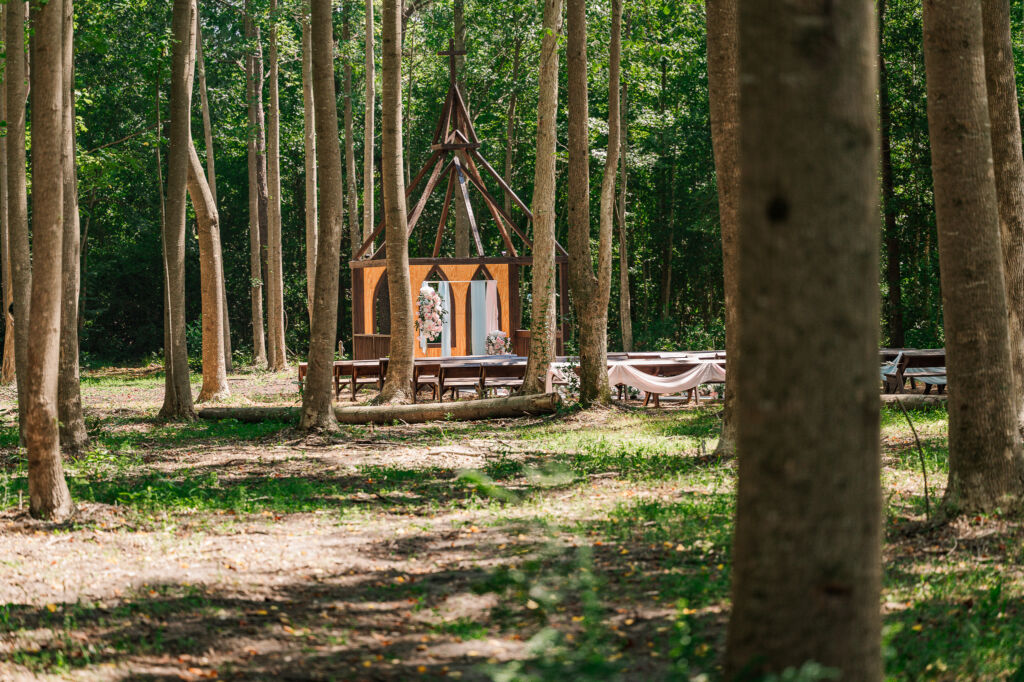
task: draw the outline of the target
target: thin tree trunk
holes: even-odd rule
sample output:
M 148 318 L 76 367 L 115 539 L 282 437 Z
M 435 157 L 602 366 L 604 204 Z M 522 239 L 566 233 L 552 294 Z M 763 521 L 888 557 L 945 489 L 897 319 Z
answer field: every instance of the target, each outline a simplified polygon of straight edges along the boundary
M 34 246 L 33 279 L 27 328 L 32 342 L 27 351 L 26 373 L 20 375 L 26 384 L 25 439 L 27 449 L 30 512 L 34 518 L 62 521 L 73 514 L 72 500 L 64 477 L 59 439 L 57 398 L 61 319 L 63 227 L 63 79 L 63 0 L 48 0 L 32 8 L 32 47 L 34 54 L 32 69 L 32 127 L 34 134 L 32 153 L 34 176 Z
M 354 144 L 353 110 L 352 103 L 352 65 L 346 48 L 346 56 L 343 69 L 344 79 L 345 176 L 347 195 L 351 252 L 351 257 L 355 255 L 362 243 L 364 230 L 360 230 Z M 347 46 L 351 38 L 349 16 L 349 2 L 345 0 L 344 9 L 342 35 L 342 42 Z
M 878 124 L 876 106 L 876 37 L 872 2 L 849 2 L 838 4 L 775 2 L 739 2 L 741 168 L 738 303 L 741 328 L 739 357 L 729 357 L 729 372 L 736 373 L 739 467 L 731 609 L 723 679 L 779 674 L 812 661 L 838 670 L 842 680 L 881 681 L 881 505 L 878 378 L 879 300 L 878 271 Z M 822 367 L 843 368 L 822 382 Z M 813 362 L 794 348 L 813 348 Z
M 203 120 L 207 175 L 208 182 L 214 208 L 218 205 L 216 182 L 215 157 L 213 143 L 211 113 L 208 98 L 203 43 L 200 18 L 197 11 L 196 43 L 197 47 L 197 73 L 201 102 L 201 111 Z M 222 316 L 223 325 L 223 347 L 225 368 L 229 374 L 233 369 L 233 363 L 230 336 L 230 324 L 229 320 L 225 278 L 222 271 L 222 276 L 219 284 L 224 312 Z M 218 255 L 223 265 L 223 254 Z M 218 235 L 218 245 L 220 240 Z
M 949 387 L 949 474 L 945 502 L 951 513 L 986 511 L 1016 507 L 1024 490 L 1010 347 L 1008 316 L 999 229 L 1000 219 L 992 161 L 993 150 L 987 102 L 981 4 L 967 0 L 925 1 L 923 7 L 924 45 L 929 126 L 936 212 Z
M 1013 393 L 1018 431 L 1024 434 L 1024 162 L 1014 61 L 1010 29 L 1010 0 L 984 0 L 981 4 L 984 29 L 984 57 L 997 198 L 1009 319 L 1011 363 L 1014 377 Z
M 616 165 L 606 167 L 602 190 L 598 262 L 598 273 L 594 273 L 591 252 L 589 173 L 589 122 L 586 41 L 586 0 L 567 0 L 568 132 L 569 170 L 568 196 L 569 252 L 569 280 L 579 328 L 580 372 L 580 399 L 583 404 L 610 403 L 607 367 L 607 312 L 610 282 L 612 211 L 606 216 L 606 196 L 609 185 L 614 198 L 614 184 L 619 144 L 618 60 L 619 26 L 613 22 L 612 42 L 614 47 L 610 52 L 610 93 L 609 139 L 615 141 L 608 154 Z
M 169 347 L 165 349 L 167 381 L 163 407 L 159 413 L 162 418 L 195 419 L 189 376 L 188 357 L 185 334 L 185 268 L 186 188 L 191 141 L 190 118 L 194 71 L 195 37 L 195 0 L 174 0 L 172 31 L 175 40 L 172 49 L 172 79 L 171 83 L 167 191 L 167 216 L 164 233 L 164 254 L 167 288 Z
M 311 38 L 308 11 L 307 7 L 302 18 L 302 77 L 304 116 L 303 120 L 304 142 L 306 250 L 307 306 L 311 328 L 315 288 L 315 275 L 317 255 L 317 177 L 316 154 L 315 117 L 313 100 Z
M 539 63 L 539 93 L 537 127 L 537 150 L 532 208 L 534 219 L 532 303 L 532 323 L 529 354 L 521 394 L 544 393 L 548 368 L 555 355 L 556 307 L 555 215 L 559 53 L 559 38 L 562 27 L 562 0 L 544 0 L 542 40 Z
M 363 195 L 363 240 L 368 239 L 375 227 L 374 212 L 374 191 L 375 111 L 375 81 L 373 0 L 365 0 L 365 103 L 364 126 Z M 370 252 L 374 251 L 371 245 Z
M 623 350 L 630 353 L 634 348 L 634 344 L 632 324 L 630 280 L 629 273 L 629 243 L 626 219 L 628 176 L 628 95 L 627 83 L 623 82 L 621 90 L 621 121 L 622 125 L 620 163 L 620 181 L 618 219 L 620 292 L 619 303 Z M 629 31 L 627 18 L 627 36 Z
M 187 186 L 196 215 L 201 268 L 202 350 L 203 383 L 197 402 L 218 401 L 230 395 L 223 349 L 224 340 L 222 318 L 226 313 L 223 305 L 220 284 L 223 280 L 223 264 L 221 258 L 219 217 L 210 186 L 205 178 L 202 165 L 194 146 L 190 144 Z
M 512 171 L 515 153 L 516 142 L 515 138 L 518 97 L 518 86 L 520 79 L 522 38 L 517 37 L 514 48 L 513 56 L 512 77 L 510 82 L 513 84 L 506 116 L 506 148 L 504 170 L 504 180 L 511 188 L 512 184 Z M 512 199 L 508 192 L 504 192 L 504 207 L 506 214 L 512 215 Z
M 62 277 L 58 395 L 59 433 L 62 450 L 66 454 L 79 454 L 89 442 L 82 407 L 80 385 L 78 322 L 78 310 L 80 286 L 80 223 L 76 159 L 73 0 L 63 0 L 62 35 L 62 129 L 63 200 Z
M 674 224 L 673 167 L 667 142 L 668 122 L 666 118 L 667 78 L 667 57 L 661 59 L 661 90 L 659 96 L 659 103 L 661 130 L 660 141 L 660 160 L 659 158 L 661 186 L 659 190 L 659 198 L 662 208 L 661 212 L 667 227 L 667 237 L 662 247 L 661 281 L 659 302 L 660 308 L 660 316 L 664 319 L 669 318 L 672 283 L 672 261 L 674 242 Z
M 15 381 L 15 342 L 14 319 L 11 313 L 14 299 L 13 292 L 13 279 L 11 271 L 7 173 L 7 137 L 3 135 L 0 139 L 0 259 L 3 271 L 4 348 L 0 373 L 0 384 L 6 385 Z M 0 120 L 7 120 L 7 79 L 5 75 L 0 83 Z M 0 8 L 0 36 L 6 36 L 7 4 L 2 4 Z
M 250 12 L 249 2 L 246 0 L 244 7 L 245 38 L 251 43 L 246 55 L 246 78 L 249 127 L 247 145 L 250 241 L 250 287 L 253 340 L 253 361 L 256 366 L 265 365 L 267 360 L 263 313 L 263 279 L 262 236 L 266 222 L 267 193 L 263 169 L 263 152 L 261 144 L 262 116 L 262 65 L 257 75 L 257 62 L 262 63 L 261 52 L 258 46 L 260 37 Z
M 891 140 L 891 123 L 887 65 L 885 59 L 884 45 L 886 4 L 888 0 L 878 0 L 878 23 L 880 32 L 878 57 L 879 79 L 879 101 L 881 145 L 882 192 L 884 223 L 884 233 L 886 252 L 886 279 L 888 292 L 885 303 L 885 309 L 890 347 L 902 348 L 905 344 L 903 317 L 900 240 L 896 217 L 895 196 L 892 163 Z
M 282 371 L 286 366 L 283 291 L 283 280 L 280 163 L 280 109 L 278 79 L 279 68 L 278 59 L 277 0 L 270 0 L 270 15 L 269 60 L 270 64 L 269 83 L 269 111 L 267 155 L 268 159 L 268 247 L 267 251 L 268 269 L 267 291 L 269 344 L 268 368 L 272 371 Z
M 12 275 L 13 315 L 16 376 L 25 378 L 29 337 L 29 319 L 32 278 L 27 209 L 26 154 L 26 98 L 25 11 L 27 4 L 22 0 L 7 0 L 5 77 L 7 82 L 6 94 L 7 124 L 6 138 L 8 204 L 7 208 L 10 268 Z M 22 443 L 25 437 L 26 382 L 18 379 L 19 427 Z
M 738 307 L 739 267 L 738 261 L 740 161 L 739 136 L 739 58 L 737 0 L 707 0 L 707 41 L 709 96 L 712 138 L 717 182 L 724 282 L 724 306 L 726 355 L 731 367 L 738 360 L 740 352 Z M 726 375 L 721 435 L 715 452 L 722 456 L 735 456 L 737 439 L 735 373 L 730 371 Z
M 400 0 L 384 0 L 382 23 L 383 34 L 382 106 L 382 182 L 386 228 L 387 275 L 390 294 L 390 357 L 387 376 L 378 401 L 384 403 L 402 403 L 411 401 L 414 349 L 414 335 L 408 251 L 407 217 L 403 171 L 402 133 L 401 24 Z
M 465 203 L 461 201 L 455 201 L 455 223 L 454 236 L 455 256 L 459 258 L 469 257 L 471 244 L 469 215 Z M 464 14 L 464 0 L 453 0 L 454 46 L 456 51 L 466 51 L 466 30 Z M 468 100 L 464 85 L 463 73 L 465 60 L 463 56 L 456 56 L 457 86 L 468 108 Z M 465 163 L 464 156 L 461 161 Z M 443 131 L 444 135 L 448 131 Z
M 334 42 L 332 26 L 332 0 L 311 0 L 311 34 L 313 83 L 319 176 L 322 190 L 319 194 L 319 244 L 317 259 L 313 324 L 311 330 L 308 371 L 302 405 L 300 429 L 336 430 L 337 424 L 332 407 L 334 347 L 337 333 L 337 321 L 340 241 L 342 234 L 342 212 L 343 190 L 340 151 L 338 145 L 338 125 L 334 73 Z

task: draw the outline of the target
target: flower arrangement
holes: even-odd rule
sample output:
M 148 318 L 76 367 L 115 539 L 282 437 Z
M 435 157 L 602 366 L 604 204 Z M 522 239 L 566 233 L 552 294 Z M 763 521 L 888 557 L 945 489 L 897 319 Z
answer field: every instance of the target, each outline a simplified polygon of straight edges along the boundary
M 499 330 L 490 332 L 486 337 L 485 341 L 485 345 L 488 355 L 503 355 L 507 353 L 509 348 L 509 339 L 505 332 Z
M 428 342 L 433 342 L 441 334 L 444 322 L 447 318 L 447 312 L 443 307 L 441 299 L 437 292 L 425 284 L 421 289 L 417 300 L 418 310 L 417 314 L 416 327 L 421 336 Z

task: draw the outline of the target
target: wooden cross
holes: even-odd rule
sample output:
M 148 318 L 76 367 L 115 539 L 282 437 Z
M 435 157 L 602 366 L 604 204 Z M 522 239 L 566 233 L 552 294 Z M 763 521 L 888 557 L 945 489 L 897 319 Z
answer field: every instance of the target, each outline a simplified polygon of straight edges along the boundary
M 455 87 L 456 81 L 456 73 L 457 69 L 456 64 L 456 56 L 463 56 L 468 53 L 464 50 L 456 50 L 455 47 L 454 39 L 449 39 L 449 50 L 436 53 L 440 56 L 449 56 L 450 76 L 450 85 Z

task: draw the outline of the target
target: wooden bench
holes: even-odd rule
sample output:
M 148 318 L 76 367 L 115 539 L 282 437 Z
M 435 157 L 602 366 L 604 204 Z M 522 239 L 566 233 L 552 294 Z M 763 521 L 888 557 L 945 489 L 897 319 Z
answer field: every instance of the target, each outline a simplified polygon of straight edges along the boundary
M 341 378 L 350 376 L 352 371 L 352 361 L 343 360 L 334 362 L 333 371 L 333 380 L 336 398 L 340 395 L 342 389 Z M 304 386 L 305 378 L 308 372 L 308 363 L 303 362 L 298 364 L 298 383 L 301 391 Z
M 510 392 L 521 387 L 525 377 L 526 363 L 513 361 L 482 365 L 482 373 L 481 377 L 482 389 L 485 395 L 488 389 L 507 388 Z
M 909 379 L 913 388 L 915 379 L 930 378 L 946 378 L 946 366 L 945 350 L 913 350 L 902 352 L 896 357 L 894 370 L 885 376 L 884 393 L 903 393 L 906 389 L 906 383 Z M 930 393 L 932 383 L 926 382 L 925 394 Z M 938 384 L 938 392 L 942 393 L 944 389 L 944 382 Z
M 475 390 L 478 396 L 482 396 L 483 392 L 482 378 L 483 368 L 480 361 L 467 363 L 461 362 L 446 362 L 440 364 L 438 379 L 438 391 L 439 401 L 443 401 L 444 393 L 450 391 L 453 400 L 457 400 L 459 391 L 464 388 L 470 388 Z

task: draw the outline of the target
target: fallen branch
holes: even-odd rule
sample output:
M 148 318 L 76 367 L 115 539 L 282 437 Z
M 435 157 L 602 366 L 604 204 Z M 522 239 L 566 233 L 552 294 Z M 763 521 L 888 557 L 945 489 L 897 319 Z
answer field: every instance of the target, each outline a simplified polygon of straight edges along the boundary
M 407 405 L 392 405 L 335 407 L 335 415 L 340 424 L 391 424 L 396 422 L 417 423 L 440 420 L 462 421 L 499 418 L 508 418 L 556 412 L 560 402 L 558 393 L 543 394 L 443 403 L 422 403 Z M 300 407 L 213 407 L 199 410 L 198 416 L 203 419 L 214 420 L 233 419 L 244 422 L 278 421 L 297 422 L 300 414 Z

